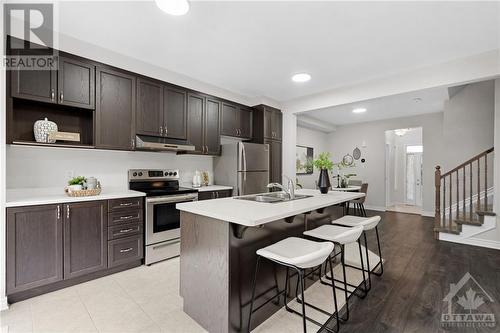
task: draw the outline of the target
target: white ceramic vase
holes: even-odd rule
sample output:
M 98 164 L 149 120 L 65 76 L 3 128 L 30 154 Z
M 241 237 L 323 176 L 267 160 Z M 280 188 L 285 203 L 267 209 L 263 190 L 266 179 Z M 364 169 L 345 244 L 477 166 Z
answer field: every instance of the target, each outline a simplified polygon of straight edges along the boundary
M 57 132 L 58 130 L 57 124 L 53 122 L 48 120 L 48 118 L 43 119 L 45 120 L 39 120 L 34 123 L 33 129 L 36 142 L 45 143 L 54 143 L 57 141 L 55 140 L 49 140 L 48 135 L 49 137 L 49 133 L 53 132 Z

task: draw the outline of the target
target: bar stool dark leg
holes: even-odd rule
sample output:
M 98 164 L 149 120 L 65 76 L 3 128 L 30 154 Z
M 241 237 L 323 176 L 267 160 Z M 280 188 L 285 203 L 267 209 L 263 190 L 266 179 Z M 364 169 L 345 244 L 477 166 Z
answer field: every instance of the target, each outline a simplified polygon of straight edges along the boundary
M 371 278 L 371 270 L 369 260 L 369 254 L 367 242 L 366 232 L 364 230 L 363 232 L 364 239 L 365 245 L 365 252 L 367 260 L 367 269 L 368 273 L 369 287 L 368 291 L 370 290 L 372 285 Z
M 259 255 L 257 258 L 254 277 L 252 284 L 252 293 L 250 307 L 248 322 L 247 328 L 248 332 L 250 332 L 250 328 L 251 320 L 253 309 L 255 293 L 257 276 L 258 276 L 258 273 L 260 262 L 261 257 Z
M 332 277 L 332 289 L 333 293 L 334 303 L 335 312 L 337 329 L 335 330 L 338 332 L 340 328 L 340 324 L 338 306 L 336 294 L 336 291 L 335 282 L 333 278 L 333 266 L 331 256 L 329 256 L 328 261 L 329 259 L 330 273 Z
M 299 280 L 300 278 L 301 290 L 301 298 L 303 301 L 301 302 L 302 306 L 302 313 L 303 325 L 303 329 L 304 333 L 306 333 L 306 320 L 305 303 L 304 292 L 305 288 L 304 283 L 304 274 L 303 270 L 298 270 L 299 275 L 298 276 Z
M 379 235 L 378 230 L 378 225 L 375 229 L 377 241 L 378 252 L 379 256 L 380 272 L 375 272 L 375 271 L 372 273 L 378 276 L 381 276 L 383 273 L 383 264 L 381 250 Z
M 360 259 L 363 281 L 364 289 L 363 287 L 364 296 L 360 298 L 365 298 L 368 292 L 371 288 L 371 279 L 370 282 L 369 287 L 367 286 L 365 272 L 363 257 L 362 249 L 361 244 L 361 242 L 358 238 L 358 243 Z M 368 268 L 369 266 L 369 261 L 368 263 Z
M 343 271 L 344 287 L 345 296 L 346 310 L 346 317 L 344 318 L 339 318 L 343 321 L 347 321 L 349 319 L 349 315 L 348 298 L 349 298 L 348 293 L 348 289 L 346 273 L 345 266 L 345 246 L 341 244 L 341 263 Z M 332 282 L 333 280 L 333 274 L 332 276 Z

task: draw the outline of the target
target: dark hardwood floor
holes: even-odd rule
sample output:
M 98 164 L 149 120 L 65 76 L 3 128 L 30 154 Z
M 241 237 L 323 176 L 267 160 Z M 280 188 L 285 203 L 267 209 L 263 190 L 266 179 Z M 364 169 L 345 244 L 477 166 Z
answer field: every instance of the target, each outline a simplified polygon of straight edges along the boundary
M 382 246 L 382 256 L 386 259 L 383 277 L 372 277 L 373 288 L 365 299 L 351 298 L 351 316 L 348 322 L 341 326 L 340 332 L 486 332 L 500 332 L 500 250 L 489 249 L 433 240 L 433 219 L 416 215 L 388 212 L 382 215 L 382 221 L 379 227 Z M 447 303 L 443 301 L 450 289 L 450 284 L 456 284 L 468 271 L 493 299 L 493 303 L 488 302 L 478 308 L 484 312 L 493 313 L 498 324 L 492 327 L 445 328 L 441 326 L 441 315 L 447 311 Z M 370 233 L 368 240 L 370 249 L 375 252 L 376 244 L 374 233 Z M 380 212 L 366 212 L 370 215 L 380 215 Z

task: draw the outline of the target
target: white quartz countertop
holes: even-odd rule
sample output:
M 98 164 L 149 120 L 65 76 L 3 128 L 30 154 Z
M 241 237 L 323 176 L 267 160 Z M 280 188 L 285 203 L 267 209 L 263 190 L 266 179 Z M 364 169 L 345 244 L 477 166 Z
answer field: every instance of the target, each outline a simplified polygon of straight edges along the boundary
M 280 219 L 341 203 L 358 198 L 363 197 L 365 194 L 357 192 L 336 192 L 332 191 L 327 194 L 321 194 L 318 190 L 305 189 L 301 190 L 297 190 L 296 194 L 312 195 L 313 197 L 294 200 L 285 202 L 273 203 L 258 202 L 231 198 L 224 198 L 176 204 L 176 208 L 182 211 L 226 221 L 245 226 L 257 226 Z
M 197 190 L 199 191 L 197 192 L 219 191 L 222 190 L 232 190 L 233 188 L 232 186 L 218 185 L 211 185 L 198 187 L 194 187 L 190 184 L 184 184 L 180 185 L 183 187 L 190 188 Z
M 86 201 L 103 200 L 123 198 L 145 196 L 145 193 L 121 188 L 109 188 L 103 187 L 100 195 L 83 197 L 69 197 L 62 188 L 34 188 L 12 189 L 7 189 L 6 207 L 14 207 L 36 205 L 65 203 Z

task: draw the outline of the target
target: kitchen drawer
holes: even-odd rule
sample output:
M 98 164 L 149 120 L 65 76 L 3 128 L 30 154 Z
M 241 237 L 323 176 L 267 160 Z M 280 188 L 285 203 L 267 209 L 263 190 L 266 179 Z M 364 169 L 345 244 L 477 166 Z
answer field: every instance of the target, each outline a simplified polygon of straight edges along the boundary
M 126 237 L 133 235 L 138 235 L 136 234 L 142 235 L 143 227 L 142 223 L 128 223 L 126 224 L 122 224 L 109 227 L 108 228 L 108 240 L 111 240 Z
M 135 223 L 142 223 L 143 221 L 143 211 L 141 210 L 126 210 L 128 211 L 123 211 L 111 213 L 109 213 L 108 218 L 108 226 L 134 222 Z
M 108 211 L 111 212 L 117 212 L 125 210 L 136 209 L 142 209 L 143 205 L 143 197 L 137 197 L 133 198 L 124 198 L 118 199 L 108 200 Z
M 142 235 L 137 235 L 124 238 L 108 241 L 108 266 L 109 268 L 121 265 L 126 263 L 135 261 L 143 258 L 143 239 Z

